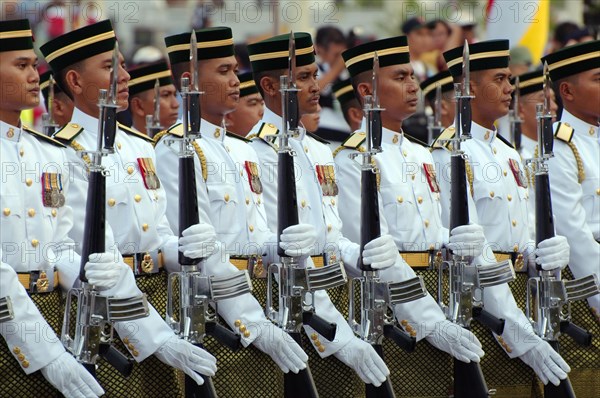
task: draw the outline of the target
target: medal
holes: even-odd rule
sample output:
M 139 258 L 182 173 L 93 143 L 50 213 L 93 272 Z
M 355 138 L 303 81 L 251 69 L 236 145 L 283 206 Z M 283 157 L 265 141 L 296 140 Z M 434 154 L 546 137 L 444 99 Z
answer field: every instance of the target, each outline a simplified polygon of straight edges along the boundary
M 430 164 L 424 163 L 423 166 L 425 173 L 431 192 L 438 193 L 440 192 L 440 188 L 438 183 L 437 181 L 435 168 L 433 164 Z
M 326 167 L 327 173 L 330 186 L 331 195 L 336 197 L 339 193 L 339 189 L 336 182 L 335 177 L 335 170 L 333 165 L 329 165 L 327 166 Z
M 65 202 L 64 194 L 62 192 L 63 189 L 62 184 L 62 175 L 59 173 L 42 173 L 42 177 L 43 193 L 42 192 L 43 203 L 45 207 L 55 207 L 55 208 L 64 206 Z
M 248 181 L 252 192 L 260 195 L 263 191 L 263 187 L 259 175 L 257 163 L 249 161 L 245 161 L 245 165 L 246 173 L 248 177 Z
M 137 160 L 143 180 L 146 189 L 153 190 L 160 188 L 160 182 L 156 174 L 156 170 L 152 158 L 138 158 Z
M 509 159 L 509 164 L 517 185 L 524 188 L 527 188 L 527 184 L 526 179 L 522 170 L 520 169 L 520 165 L 518 161 L 513 159 Z

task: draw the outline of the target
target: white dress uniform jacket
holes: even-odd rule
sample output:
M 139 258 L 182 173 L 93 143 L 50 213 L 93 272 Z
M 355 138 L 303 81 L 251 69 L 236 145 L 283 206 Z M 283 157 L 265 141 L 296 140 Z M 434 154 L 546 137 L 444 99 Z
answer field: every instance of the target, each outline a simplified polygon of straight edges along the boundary
M 553 210 L 556 221 L 557 233 L 566 237 L 571 247 L 569 267 L 576 278 L 586 276 L 592 273 L 600 275 L 600 130 L 599 125 L 591 125 L 577 118 L 564 109 L 560 122 L 573 129 L 571 141 L 579 153 L 580 164 L 583 168 L 584 177 L 583 181 L 579 182 L 578 162 L 573 151 L 566 142 L 555 138 L 554 145 L 554 157 L 548 161 Z M 588 301 L 597 314 L 600 314 L 600 295 L 592 296 Z

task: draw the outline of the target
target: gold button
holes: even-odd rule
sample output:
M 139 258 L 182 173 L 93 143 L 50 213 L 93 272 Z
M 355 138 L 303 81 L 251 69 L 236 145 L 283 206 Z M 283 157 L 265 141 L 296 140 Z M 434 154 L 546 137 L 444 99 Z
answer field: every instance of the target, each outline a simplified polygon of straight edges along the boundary
M 504 177 L 505 176 L 507 176 L 507 172 L 505 169 L 503 172 Z
M 147 223 L 144 223 L 142 226 L 143 231 L 146 232 L 148 230 L 149 226 Z
M 22 367 L 24 368 L 28 368 L 29 366 L 29 361 L 25 360 L 26 361 L 21 362 Z
M 420 195 L 417 199 L 417 200 L 420 205 L 423 201 L 423 199 Z
M 313 340 L 318 340 L 318 334 L 316 333 L 312 333 L 310 337 L 312 341 Z
M 505 348 L 507 353 L 510 353 L 508 354 L 512 353 L 512 349 L 510 347 L 506 346 Z
M 260 196 L 257 200 L 257 204 L 260 205 L 261 204 L 261 200 Z
M 125 345 L 129 344 L 129 340 L 127 337 L 122 340 Z
M 331 200 L 331 204 L 334 205 L 335 205 L 335 199 L 332 198 Z
M 490 131 L 486 131 L 484 136 L 484 140 L 488 140 L 490 136 Z
M 220 131 L 221 130 L 217 128 L 214 133 L 214 137 L 217 138 L 219 138 L 221 134 Z
M 140 354 L 139 353 L 137 350 L 133 350 L 132 353 L 133 356 L 136 357 Z
M 39 244 L 39 240 L 35 239 L 34 238 L 31 242 L 31 244 L 33 247 L 37 247 Z
M 17 359 L 21 362 L 25 360 L 25 358 L 24 354 L 20 353 L 17 355 Z
M 75 128 L 79 128 L 79 125 L 75 123 L 73 123 L 72 122 L 71 127 Z
M 7 137 L 9 138 L 13 138 L 14 136 L 14 129 L 12 128 L 10 128 L 7 133 Z
M 36 209 L 30 208 L 28 211 L 29 218 L 30 217 L 34 217 L 36 213 L 35 210 Z
M 108 205 L 111 207 L 112 207 L 116 204 L 116 200 L 114 198 L 110 198 L 108 201 Z
M 51 213 L 53 217 L 56 217 L 57 215 L 57 211 L 56 209 L 52 209 Z
M 494 191 L 490 191 L 489 195 L 493 198 L 495 195 Z
M 408 321 L 404 319 L 405 320 L 403 320 L 399 323 L 404 327 L 408 325 Z
M 397 196 L 397 201 L 400 203 L 404 202 L 403 201 L 403 197 L 401 196 Z
M 135 346 L 131 343 L 130 343 L 126 346 L 130 349 L 128 350 L 134 350 L 135 348 Z
M 414 180 L 415 180 L 416 176 L 415 174 L 412 174 L 411 179 Z
M 305 153 L 308 153 L 309 151 L 308 147 L 306 145 L 304 148 Z
M 248 206 L 250 202 L 249 198 L 246 197 L 245 201 Z
M 409 333 L 411 337 L 416 337 L 417 333 L 415 330 L 411 330 Z
M 306 202 L 307 201 L 303 200 L 301 202 L 301 207 L 305 208 L 304 207 L 306 206 Z
M 317 340 L 314 341 L 314 345 L 318 347 L 322 346 L 322 345 L 321 341 L 317 339 Z
M 31 178 L 27 178 L 26 180 L 26 184 L 27 186 L 31 186 L 33 182 Z
M 513 227 L 516 227 L 517 223 L 517 221 L 513 219 L 512 222 Z
M 429 220 L 424 220 L 424 224 L 426 228 L 429 226 Z
M 142 198 L 141 199 L 141 195 L 137 194 L 134 196 L 134 200 L 139 203 L 140 202 Z
M 322 353 L 325 351 L 325 347 L 321 345 L 321 346 L 318 347 L 318 351 Z
M 507 197 L 508 201 L 512 201 L 512 195 L 508 194 Z
M 590 127 L 589 131 L 589 135 L 592 136 L 593 136 L 595 132 L 593 127 Z
M 234 325 L 235 327 L 239 327 L 241 324 L 241 320 L 238 319 L 234 321 Z
M 127 170 L 128 174 L 131 174 L 129 175 L 133 174 L 134 170 L 133 166 L 128 166 Z
M 332 228 L 332 226 L 333 225 L 329 224 L 327 226 L 327 231 L 330 232 L 331 232 Z
M 398 143 L 399 139 L 397 135 L 394 135 L 392 139 L 392 141 L 394 144 Z
M 20 149 L 19 154 L 22 158 L 24 155 L 24 149 Z
M 21 351 L 20 347 L 17 346 L 13 348 L 13 353 L 17 355 L 21 353 Z
M 122 145 L 119 141 L 117 144 L 117 148 L 120 150 L 122 147 Z
M 596 194 L 599 195 L 600 195 L 600 188 L 597 188 L 596 190 Z
M 519 251 L 519 247 L 518 245 L 514 245 L 513 248 L 513 252 L 517 253 Z
M 243 324 L 242 323 L 239 327 L 240 332 L 242 332 L 242 333 L 246 331 L 247 329 L 245 325 Z
M 402 151 L 404 157 L 408 156 L 407 155 L 407 151 L 405 150 Z
M 250 331 L 246 330 L 243 334 L 243 335 L 245 338 L 249 338 L 251 334 Z
M 249 227 L 249 231 L 252 232 L 254 231 L 254 229 L 253 225 L 250 225 Z
M 496 147 L 492 147 L 494 148 L 492 150 L 494 154 L 497 154 L 497 150 Z
M 240 176 L 243 176 L 243 171 L 240 171 Z
M 224 197 L 225 202 L 227 202 L 231 199 L 230 198 L 229 194 L 225 194 Z
M 9 216 L 11 212 L 10 208 L 4 208 L 3 211 L 3 213 L 5 216 Z

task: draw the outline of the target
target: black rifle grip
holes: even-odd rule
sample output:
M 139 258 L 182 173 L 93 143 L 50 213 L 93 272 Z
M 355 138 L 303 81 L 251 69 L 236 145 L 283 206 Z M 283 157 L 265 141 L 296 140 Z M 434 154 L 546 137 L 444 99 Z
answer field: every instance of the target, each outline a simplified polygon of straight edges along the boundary
M 556 386 L 550 382 L 544 386 L 544 397 L 561 398 L 575 398 L 576 396 L 570 381 L 568 377 L 565 379 L 560 381 L 559 385 Z M 559 352 L 560 348 L 558 341 L 548 341 L 551 347 L 557 352 Z M 561 324 L 561 330 L 562 328 L 562 322 Z
M 284 375 L 284 398 L 319 398 L 319 397 L 308 363 L 307 367 L 296 374 L 290 371 Z M 296 343 L 302 347 L 302 335 L 298 332 L 290 332 L 289 335 L 293 338 Z
M 179 229 L 180 234 L 189 227 L 199 223 L 199 219 L 196 184 L 194 164 L 194 157 L 179 157 Z M 194 259 L 186 257 L 180 252 L 178 252 L 179 258 L 179 264 L 184 265 L 194 265 L 199 263 L 202 259 Z
M 277 233 L 277 252 L 280 257 L 288 257 L 279 245 L 282 232 L 288 227 L 299 223 L 294 165 L 293 156 L 289 153 L 278 153 L 278 194 Z
M 311 311 L 303 311 L 303 324 L 307 325 L 313 328 L 317 333 L 321 335 L 326 339 L 330 341 L 334 340 L 337 329 L 337 325 L 335 323 L 331 323 L 320 317 Z
M 456 398 L 489 398 L 489 391 L 486 383 L 479 363 L 473 362 L 466 363 L 454 358 L 454 396 Z
M 470 224 L 469 223 L 469 219 L 468 198 L 466 168 L 465 159 L 460 155 L 453 155 L 451 158 L 451 198 L 450 227 L 450 231 L 456 227 Z
M 83 238 L 79 279 L 83 282 L 87 282 L 84 268 L 89 259 L 89 255 L 93 253 L 105 253 L 105 223 L 106 189 L 105 178 L 100 171 L 91 171 L 89 175 L 84 226 L 84 234 Z
M 460 122 L 461 130 L 461 136 L 470 136 L 471 130 L 472 117 L 471 110 L 470 98 L 464 98 L 460 100 L 461 110 Z
M 473 318 L 489 329 L 497 335 L 501 335 L 503 332 L 505 324 L 505 320 L 500 318 L 500 319 L 491 314 L 491 313 L 480 307 L 474 307 L 472 314 Z
M 241 347 L 240 336 L 222 325 L 215 322 L 206 322 L 205 326 L 206 328 L 206 334 L 211 336 L 221 344 L 229 348 L 230 350 L 235 351 L 239 350 Z
M 380 237 L 380 217 L 378 203 L 377 176 L 370 170 L 363 170 L 361 173 L 361 216 L 360 220 L 361 230 L 360 238 L 361 236 L 360 254 L 358 264 L 359 268 L 363 271 L 373 271 L 372 267 L 363 263 L 362 256 L 365 245 L 374 239 Z
M 401 348 L 406 352 L 409 353 L 414 351 L 416 347 L 416 338 L 411 336 L 407 333 L 395 326 L 390 324 L 384 326 L 384 336 L 392 340 Z
M 372 384 L 366 384 L 365 386 L 366 398 L 394 398 L 396 397 L 391 381 L 388 376 L 384 382 L 381 386 L 377 387 Z M 384 360 L 383 350 L 382 346 L 378 344 L 371 345 L 379 356 Z
M 114 143 L 116 138 L 117 124 L 117 108 L 109 107 L 103 109 L 105 113 L 104 124 L 104 149 L 111 151 L 114 149 Z
M 105 343 L 101 343 L 99 349 L 100 356 L 108 363 L 116 369 L 120 373 L 125 377 L 129 377 L 132 372 L 134 364 L 134 360 L 128 357 L 123 354 L 113 346 L 109 344 Z
M 381 111 L 373 111 L 372 114 L 371 132 L 372 136 L 372 145 L 373 149 L 381 149 L 382 135 L 382 130 Z
M 201 116 L 200 97 L 199 93 L 195 94 L 191 93 L 188 93 L 189 103 L 188 101 L 189 107 L 189 128 L 191 132 L 198 133 L 200 132 Z M 222 133 L 225 134 L 225 132 Z
M 289 130 L 295 130 L 298 128 L 300 119 L 299 114 L 299 110 L 298 97 L 297 92 L 292 91 L 288 93 L 289 105 L 288 103 L 287 115 L 289 122 Z
M 520 122 L 515 122 L 513 126 L 514 132 L 514 145 L 516 150 L 518 151 L 521 149 L 522 137 L 522 123 Z
M 591 345 L 593 336 L 590 332 L 574 324 L 569 321 L 561 321 L 560 328 L 561 332 L 568 335 L 578 344 L 586 347 Z
M 545 240 L 554 237 L 555 233 L 550 187 L 549 178 L 548 174 L 535 174 L 535 185 L 536 198 L 535 211 L 536 215 L 535 219 L 536 225 L 536 245 Z M 542 269 L 540 264 L 536 264 L 536 270 L 541 271 Z

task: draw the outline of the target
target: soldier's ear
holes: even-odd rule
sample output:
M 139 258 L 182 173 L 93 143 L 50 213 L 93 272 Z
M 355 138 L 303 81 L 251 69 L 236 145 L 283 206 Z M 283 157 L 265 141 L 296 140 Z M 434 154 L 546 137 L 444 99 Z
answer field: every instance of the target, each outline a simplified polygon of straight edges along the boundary
M 362 82 L 357 85 L 357 91 L 361 98 L 363 98 L 368 95 L 371 95 L 372 93 L 370 84 L 365 82 Z
M 67 85 L 69 92 L 75 95 L 81 95 L 84 90 L 83 84 L 80 73 L 74 69 L 70 69 L 66 74 L 64 79 Z
M 276 80 L 275 80 L 269 76 L 263 76 L 260 80 L 260 85 L 262 89 L 265 96 L 274 97 L 276 96 L 279 91 L 279 87 Z
M 571 102 L 574 98 L 574 94 L 572 84 L 568 81 L 563 81 L 559 83 L 558 91 L 563 101 L 567 102 Z
M 145 117 L 145 113 L 143 108 L 141 104 L 141 100 L 139 97 L 135 97 L 130 100 L 130 105 L 129 105 L 131 113 L 133 114 L 141 117 Z

